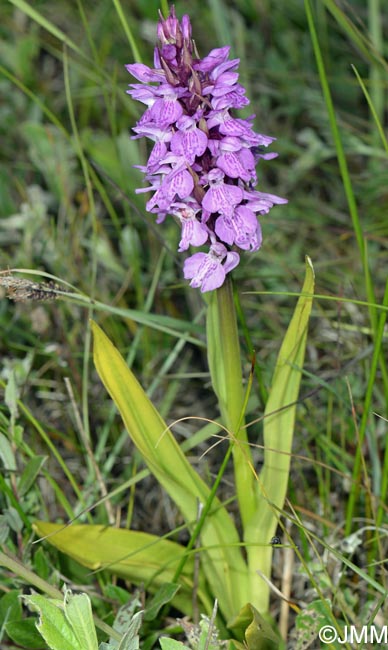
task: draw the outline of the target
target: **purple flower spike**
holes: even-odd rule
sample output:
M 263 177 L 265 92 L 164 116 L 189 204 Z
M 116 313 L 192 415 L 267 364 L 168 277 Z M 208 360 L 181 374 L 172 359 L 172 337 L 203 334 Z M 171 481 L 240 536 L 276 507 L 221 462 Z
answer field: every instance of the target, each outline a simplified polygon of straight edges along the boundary
M 154 51 L 154 69 L 142 64 L 130 64 L 125 67 L 140 83 L 130 84 L 128 94 L 145 105 L 146 110 L 134 129 L 134 138 L 146 137 L 155 143 L 146 166 L 138 166 L 144 173 L 149 186 L 136 191 L 154 193 L 145 206 L 148 212 L 156 213 L 156 223 L 162 223 L 169 214 L 181 225 L 181 239 L 177 250 L 184 253 L 190 246 L 197 247 L 211 244 L 208 252 L 199 252 L 186 259 L 184 266 L 184 277 L 190 280 L 190 286 L 199 288 L 203 292 L 214 290 L 222 285 L 228 272 L 238 265 L 240 257 L 235 249 L 255 251 L 260 248 L 262 239 L 261 228 L 256 216 L 267 213 L 276 204 L 288 203 L 286 199 L 254 189 L 257 184 L 256 166 L 261 159 L 270 160 L 276 157 L 276 153 L 263 152 L 276 138 L 253 132 L 253 115 L 246 119 L 236 117 L 233 111 L 249 104 L 244 88 L 238 82 L 239 59 L 229 59 L 230 48 L 226 46 L 211 50 L 207 56 L 199 60 L 192 40 L 190 19 L 186 14 L 179 22 L 172 5 L 168 19 L 160 18 L 157 30 L 159 44 Z

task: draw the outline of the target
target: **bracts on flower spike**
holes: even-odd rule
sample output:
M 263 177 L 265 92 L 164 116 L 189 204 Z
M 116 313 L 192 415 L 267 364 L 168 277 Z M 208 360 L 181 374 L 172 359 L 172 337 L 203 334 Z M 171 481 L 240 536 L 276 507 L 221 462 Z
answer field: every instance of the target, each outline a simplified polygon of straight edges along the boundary
M 190 286 L 200 288 L 202 292 L 213 290 L 223 285 L 226 274 L 238 265 L 240 259 L 237 249 L 254 251 L 260 249 L 262 238 L 258 215 L 265 214 L 276 204 L 288 203 L 286 199 L 253 189 L 257 186 L 256 166 L 261 158 L 268 160 L 277 157 L 277 153 L 263 153 L 263 149 L 273 142 L 274 138 L 253 132 L 253 116 L 246 119 L 236 117 L 233 111 L 249 104 L 244 88 L 238 83 L 237 69 L 240 59 L 229 59 L 229 46 L 214 49 L 201 60 L 198 55 L 191 37 L 190 18 L 186 14 L 179 23 L 172 6 L 167 20 L 160 17 L 157 30 L 159 44 L 154 51 L 154 69 L 142 64 L 130 64 L 125 67 L 140 83 L 130 84 L 129 95 L 146 105 L 146 110 L 134 128 L 135 138 L 146 137 L 155 143 L 145 167 L 141 167 L 149 186 L 136 192 L 152 191 L 153 195 L 146 205 L 147 211 L 156 214 L 158 224 L 169 215 L 173 216 L 181 226 L 180 253 L 190 247 L 209 245 L 208 253 L 199 252 L 186 259 L 184 266 L 184 277 L 191 280 Z

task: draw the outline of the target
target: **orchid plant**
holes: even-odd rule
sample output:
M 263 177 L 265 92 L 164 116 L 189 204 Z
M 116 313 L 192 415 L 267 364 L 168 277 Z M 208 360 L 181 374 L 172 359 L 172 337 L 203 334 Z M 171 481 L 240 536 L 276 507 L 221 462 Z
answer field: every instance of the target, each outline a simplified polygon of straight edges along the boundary
M 134 138 L 148 137 L 154 144 L 147 163 L 140 168 L 148 185 L 137 192 L 153 192 L 145 207 L 161 223 L 172 216 L 182 228 L 178 251 L 184 254 L 191 247 L 202 249 L 185 258 L 182 272 L 192 288 L 203 292 L 207 307 L 207 349 L 210 374 L 221 416 L 220 426 L 229 444 L 215 483 L 209 487 L 190 464 L 170 430 L 119 353 L 96 323 L 92 323 L 94 338 L 94 359 L 97 371 L 122 416 L 127 430 L 149 469 L 177 505 L 191 537 L 186 547 L 167 539 L 132 531 L 89 525 L 62 526 L 40 521 L 35 524 L 35 530 L 64 552 L 93 569 L 106 568 L 139 584 L 144 582 L 151 592 L 167 582 L 181 586 L 172 602 L 182 613 L 193 615 L 192 593 L 194 589 L 202 612 L 210 615 L 216 598 L 219 605 L 219 623 L 232 629 L 235 638 L 247 641 L 248 625 L 262 623 L 261 632 L 268 640 L 273 634 L 260 617 L 269 611 L 269 585 L 273 547 L 271 543 L 281 517 L 287 489 L 296 405 L 299 391 L 314 284 L 313 268 L 307 257 L 305 282 L 279 353 L 263 421 L 264 466 L 259 475 L 255 470 L 245 424 L 253 378 L 243 378 L 231 273 L 240 262 L 240 251 L 257 251 L 263 241 L 258 217 L 287 200 L 258 190 L 256 168 L 260 159 L 271 160 L 278 154 L 264 152 L 275 138 L 256 133 L 253 128 L 254 116 L 244 119 L 234 114 L 249 103 L 242 85 L 238 81 L 238 59 L 229 59 L 230 47 L 212 49 L 203 59 L 198 56 L 192 36 L 189 16 L 178 20 L 173 7 L 167 19 L 160 17 L 157 31 L 159 43 L 154 52 L 154 68 L 136 62 L 125 67 L 140 83 L 130 84 L 129 95 L 146 105 L 146 110 L 134 128 Z M 226 507 L 217 499 L 217 488 L 230 458 L 234 465 L 235 488 L 241 521 L 241 537 Z M 200 556 L 200 575 L 194 576 L 194 555 Z

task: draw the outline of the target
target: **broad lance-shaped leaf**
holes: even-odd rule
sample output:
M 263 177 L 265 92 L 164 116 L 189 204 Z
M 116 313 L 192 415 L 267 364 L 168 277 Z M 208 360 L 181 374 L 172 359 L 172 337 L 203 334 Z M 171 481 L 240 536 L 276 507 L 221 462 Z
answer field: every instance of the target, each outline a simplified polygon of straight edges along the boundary
M 39 621 L 36 627 L 51 650 L 97 650 L 97 644 L 86 646 L 80 644 L 71 623 L 66 618 L 65 614 L 58 605 L 62 605 L 59 600 L 57 604 L 47 598 L 37 594 L 29 596 L 23 596 L 24 600 L 29 607 L 39 611 Z M 91 625 L 94 631 L 93 619 L 91 619 Z
M 217 396 L 223 424 L 227 429 L 234 442 L 233 447 L 233 456 L 236 493 L 243 530 L 255 512 L 256 504 L 256 496 L 253 484 L 254 476 L 252 469 L 253 463 L 248 441 L 244 418 L 244 397 L 239 339 L 236 315 L 231 280 L 227 277 L 224 283 L 217 291 L 209 292 L 206 324 L 207 328 L 208 358 L 209 367 L 213 389 Z
M 48 536 L 47 540 L 59 550 L 94 571 L 106 569 L 115 574 L 130 580 L 136 584 L 145 584 L 153 593 L 163 584 L 172 582 L 177 565 L 185 553 L 185 548 L 175 542 L 146 533 L 97 525 L 84 525 L 74 524 L 66 526 L 37 520 L 32 526 L 40 537 Z M 193 575 L 193 558 L 189 557 L 180 580 L 181 589 L 173 603 L 185 613 L 190 615 L 192 607 Z M 199 577 L 198 596 L 206 610 L 212 607 L 212 602 L 207 593 L 204 575 Z
M 210 491 L 208 487 L 191 466 L 172 434 L 117 350 L 100 328 L 92 322 L 94 341 L 94 359 L 96 368 L 105 386 L 115 403 L 123 419 L 130 436 L 152 473 L 177 505 L 190 529 L 196 521 L 198 502 L 203 504 L 207 501 Z M 239 539 L 236 529 L 226 509 L 222 507 L 218 499 L 214 499 L 213 506 L 201 532 L 201 563 L 214 595 L 218 598 L 220 610 L 227 620 L 234 615 L 246 601 L 248 580 L 247 568 L 238 545 Z
M 264 464 L 257 485 L 257 499 L 259 506 L 246 531 L 245 540 L 247 544 L 248 564 L 250 568 L 253 602 L 260 612 L 268 611 L 269 587 L 257 574 L 257 570 L 261 571 L 265 576 L 270 577 L 273 547 L 269 544 L 276 530 L 279 516 L 279 512 L 283 507 L 287 491 L 297 403 L 304 360 L 307 337 L 308 324 L 311 311 L 314 288 L 314 272 L 310 258 L 306 257 L 306 272 L 304 284 L 293 315 L 279 352 L 272 382 L 270 394 L 265 408 L 263 428 L 264 446 Z
M 89 650 L 98 649 L 97 635 L 93 620 L 91 602 L 89 596 L 85 593 L 81 594 L 68 594 L 65 600 L 64 612 L 67 620 L 70 624 L 82 649 Z

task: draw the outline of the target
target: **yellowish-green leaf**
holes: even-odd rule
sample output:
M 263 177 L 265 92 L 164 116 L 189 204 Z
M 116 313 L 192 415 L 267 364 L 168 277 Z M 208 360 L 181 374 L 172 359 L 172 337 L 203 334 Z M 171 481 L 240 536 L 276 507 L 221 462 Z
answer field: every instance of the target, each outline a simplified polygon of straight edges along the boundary
M 262 616 L 252 604 L 248 603 L 241 609 L 238 615 L 227 627 L 231 630 L 236 639 L 244 639 L 244 648 L 251 650 L 255 650 L 259 648 L 262 650 L 276 650 L 279 646 L 280 639 L 275 633 L 269 621 L 269 617 Z
M 252 470 L 253 463 L 248 441 L 244 418 L 244 404 L 245 398 L 243 386 L 240 349 L 237 322 L 231 281 L 229 275 L 222 286 L 215 291 L 209 292 L 206 324 L 207 328 L 208 358 L 209 367 L 213 389 L 217 396 L 223 424 L 228 430 L 234 441 L 233 450 L 234 474 L 237 500 L 243 529 L 254 514 L 256 506 L 256 497 L 253 484 L 254 476 Z
M 119 352 L 99 327 L 93 321 L 92 326 L 94 341 L 94 362 L 99 375 L 107 390 L 116 404 L 130 436 L 142 455 L 150 470 L 178 505 L 186 521 L 191 522 L 195 521 L 197 510 L 197 499 L 204 503 L 208 495 L 208 489 L 191 466 L 162 418 L 147 396 L 137 379 L 127 366 Z
M 197 517 L 198 503 L 205 504 L 209 496 L 210 490 L 188 461 L 166 424 L 117 350 L 100 328 L 93 321 L 92 326 L 94 341 L 94 360 L 97 371 L 108 392 L 114 401 L 122 417 L 130 437 L 142 455 L 148 467 L 162 486 L 178 506 L 190 530 L 192 530 Z M 226 619 L 232 617 L 249 598 L 247 591 L 248 581 L 247 566 L 240 551 L 238 533 L 228 512 L 215 497 L 212 508 L 201 531 L 201 564 L 212 591 L 219 601 L 219 608 Z
M 151 592 L 155 592 L 161 585 L 172 581 L 176 567 L 185 551 L 184 547 L 174 542 L 145 533 L 97 525 L 72 525 L 66 526 L 36 520 L 33 526 L 39 536 L 46 537 L 48 542 L 70 557 L 94 571 L 106 569 L 115 574 L 130 580 L 136 584 L 145 584 Z M 190 614 L 192 610 L 193 568 L 193 559 L 189 558 L 185 566 L 181 579 L 181 588 L 174 602 L 185 614 Z M 198 596 L 206 610 L 211 609 L 212 604 L 208 597 L 204 577 L 199 580 Z
M 308 325 L 311 311 L 314 288 L 314 273 L 311 261 L 307 256 L 305 281 L 293 315 L 279 352 L 264 416 L 264 465 L 257 484 L 258 500 L 259 506 L 247 529 L 246 542 L 253 545 L 248 547 L 248 563 L 251 568 L 252 588 L 255 592 L 255 598 L 252 602 L 260 612 L 268 611 L 269 587 L 256 573 L 259 569 L 265 576 L 270 577 L 273 547 L 269 544 L 278 524 L 278 513 L 283 507 L 287 490 L 296 410 L 306 346 Z

